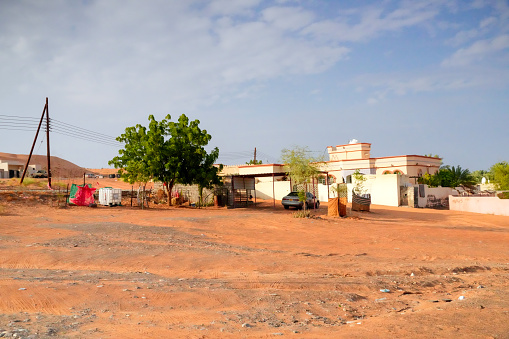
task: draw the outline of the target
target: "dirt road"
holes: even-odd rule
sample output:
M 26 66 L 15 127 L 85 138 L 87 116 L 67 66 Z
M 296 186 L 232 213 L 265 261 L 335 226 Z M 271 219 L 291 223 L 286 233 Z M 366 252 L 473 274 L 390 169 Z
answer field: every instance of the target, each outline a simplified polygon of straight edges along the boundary
M 357 214 L 350 212 L 350 218 L 328 218 L 325 205 L 310 219 L 294 219 L 291 212 L 269 206 L 247 209 L 200 209 L 180 208 L 142 210 L 124 207 L 71 207 L 63 209 L 53 207 L 12 203 L 4 206 L 0 222 L 0 335 L 27 338 L 259 338 L 285 337 L 294 338 L 509 338 L 509 217 L 440 211 L 373 206 L 371 213 Z

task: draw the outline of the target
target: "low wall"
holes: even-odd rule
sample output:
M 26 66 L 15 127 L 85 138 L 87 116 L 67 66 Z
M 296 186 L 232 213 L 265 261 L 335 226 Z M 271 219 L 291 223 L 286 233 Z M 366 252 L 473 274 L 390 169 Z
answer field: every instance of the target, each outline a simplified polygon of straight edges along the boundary
M 434 195 L 436 199 L 440 199 L 447 198 L 451 195 L 458 195 L 457 191 L 453 189 L 450 187 L 428 187 L 427 190 L 427 195 Z
M 449 209 L 457 211 L 470 212 L 486 214 L 491 214 L 498 215 L 509 216 L 509 199 L 500 199 L 497 197 L 459 197 L 449 196 Z

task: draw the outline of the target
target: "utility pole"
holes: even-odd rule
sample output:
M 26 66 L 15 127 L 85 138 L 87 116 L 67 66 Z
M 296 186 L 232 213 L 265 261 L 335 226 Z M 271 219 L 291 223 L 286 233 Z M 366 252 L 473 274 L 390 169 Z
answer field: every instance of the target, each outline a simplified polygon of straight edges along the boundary
M 48 177 L 48 186 L 51 190 L 51 175 L 50 156 L 50 143 L 49 134 L 50 136 L 49 111 L 48 99 L 46 96 L 46 128 L 47 148 L 47 157 Z
M 33 143 L 32 147 L 27 160 L 20 182 L 20 184 L 22 184 L 31 159 L 32 153 L 33 155 L 34 146 L 35 146 L 43 119 L 46 112 L 48 103 L 46 98 L 46 103 L 43 110 L 39 124 L 37 130 Z
M 46 114 L 46 127 L 47 149 L 47 160 L 48 172 L 47 170 L 48 176 L 48 186 L 51 190 L 51 175 L 50 154 L 49 131 L 50 130 L 49 119 L 48 103 L 48 99 L 46 96 L 46 101 L 36 133 L 31 150 L 26 163 L 21 180 L 20 179 L 20 184 L 22 184 L 32 156 L 34 147 L 36 143 L 38 136 L 45 114 Z
M 256 159 L 256 148 L 255 146 L 254 153 L 254 164 L 256 165 L 257 164 Z

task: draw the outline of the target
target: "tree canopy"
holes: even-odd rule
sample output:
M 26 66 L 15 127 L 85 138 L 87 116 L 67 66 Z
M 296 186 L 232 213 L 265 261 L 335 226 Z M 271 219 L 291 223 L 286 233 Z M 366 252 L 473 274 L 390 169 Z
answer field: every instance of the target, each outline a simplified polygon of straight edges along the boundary
M 292 149 L 283 149 L 282 152 L 281 158 L 283 162 L 288 168 L 288 174 L 295 183 L 300 184 L 307 182 L 311 178 L 316 177 L 320 173 L 315 163 L 321 161 L 309 155 L 310 152 L 307 147 L 296 146 Z
M 312 178 L 316 177 L 320 172 L 315 163 L 322 161 L 309 155 L 310 153 L 307 147 L 296 146 L 292 149 L 283 149 L 282 152 L 281 158 L 283 162 L 288 169 L 287 173 L 290 177 L 297 185 L 306 183 Z M 305 193 L 304 189 L 299 189 L 299 200 L 305 201 Z M 306 204 L 304 202 L 304 209 Z
M 509 190 L 509 163 L 505 161 L 494 164 L 490 169 L 490 172 L 493 178 L 493 180 L 498 189 L 503 190 Z
M 115 139 L 126 144 L 124 149 L 119 150 L 119 155 L 108 162 L 119 170 L 125 180 L 131 183 L 138 182 L 145 183 L 149 180 L 163 182 L 168 189 L 169 195 L 169 204 L 171 204 L 171 191 L 175 183 L 188 184 L 198 184 L 205 188 L 220 181 L 217 176 L 218 170 L 213 165 L 220 153 L 216 146 L 209 155 L 204 148 L 212 138 L 206 131 L 199 128 L 199 120 L 190 121 L 183 113 L 176 122 L 172 122 L 170 114 L 159 122 L 155 120 L 154 116 L 150 114 L 148 129 L 138 124 L 133 127 L 127 127 L 122 135 Z
M 423 177 L 419 178 L 419 183 L 428 185 L 431 187 L 435 187 L 439 186 L 446 187 L 457 187 L 461 185 L 467 186 L 471 186 L 475 184 L 475 179 L 472 175 L 468 169 L 462 169 L 461 166 L 451 166 L 447 165 L 440 168 L 439 171 L 432 175 L 428 174 L 424 174 Z

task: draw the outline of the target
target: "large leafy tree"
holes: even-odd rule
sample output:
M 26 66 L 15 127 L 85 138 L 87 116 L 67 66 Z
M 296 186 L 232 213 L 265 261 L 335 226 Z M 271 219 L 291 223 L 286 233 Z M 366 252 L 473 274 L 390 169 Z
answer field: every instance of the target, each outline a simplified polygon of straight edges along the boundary
M 176 122 L 172 122 L 169 114 L 160 122 L 156 121 L 152 115 L 149 116 L 149 128 L 138 125 L 126 128 L 125 133 L 116 139 L 125 143 L 125 148 L 119 151 L 119 156 L 114 157 L 109 163 L 120 169 L 123 178 L 131 183 L 138 182 L 145 182 L 151 180 L 163 182 L 167 188 L 170 198 L 173 187 L 176 183 L 187 184 L 199 183 L 202 172 L 208 171 L 212 181 L 216 182 L 217 171 L 211 168 L 220 153 L 216 147 L 209 155 L 204 148 L 212 138 L 206 131 L 199 128 L 199 120 L 190 121 L 183 113 Z M 167 202 L 171 205 L 171 198 Z
M 503 190 L 509 190 L 509 163 L 505 161 L 494 164 L 490 169 L 490 172 L 493 178 L 493 180 L 498 189 Z
M 211 189 L 213 186 L 221 184 L 221 181 L 218 174 L 222 169 L 224 165 L 219 165 L 217 168 L 214 164 L 218 157 L 219 153 L 217 148 L 210 152 L 212 153 L 206 155 L 201 163 L 197 169 L 194 180 L 194 183 L 198 185 L 200 200 L 203 205 L 203 188 Z
M 282 149 L 281 159 L 289 171 L 287 173 L 296 184 L 301 187 L 311 179 L 317 177 L 320 172 L 317 167 L 317 162 L 322 160 L 309 156 L 310 152 L 307 147 L 296 146 L 292 149 Z M 305 203 L 305 189 L 301 188 L 299 191 L 299 199 Z M 306 204 L 304 203 L 304 208 L 306 208 Z

